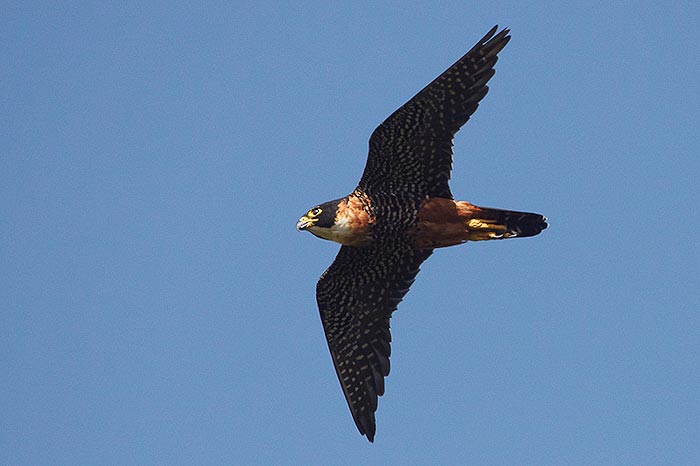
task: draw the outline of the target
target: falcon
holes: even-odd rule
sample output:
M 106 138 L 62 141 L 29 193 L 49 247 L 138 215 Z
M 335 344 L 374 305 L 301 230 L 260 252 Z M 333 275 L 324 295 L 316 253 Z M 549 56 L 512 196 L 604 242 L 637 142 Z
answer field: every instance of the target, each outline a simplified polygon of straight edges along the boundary
M 354 191 L 345 197 L 317 205 L 306 212 L 296 224 L 296 228 L 342 245 L 334 261 L 318 280 L 316 291 L 317 303 L 334 366 L 353 419 L 360 433 L 373 443 L 376 430 L 375 415 L 378 399 L 385 391 L 384 379 L 390 372 L 390 318 L 416 277 L 420 266 L 435 249 L 468 242 L 534 236 L 547 227 L 546 218 L 539 214 L 480 207 L 465 201 L 454 200 L 449 185 L 454 134 L 466 123 L 488 91 L 487 83 L 494 75 L 498 54 L 510 40 L 509 29 L 498 30 L 495 25 L 471 50 L 391 115 L 375 129 L 369 140 L 369 154 L 362 177 Z

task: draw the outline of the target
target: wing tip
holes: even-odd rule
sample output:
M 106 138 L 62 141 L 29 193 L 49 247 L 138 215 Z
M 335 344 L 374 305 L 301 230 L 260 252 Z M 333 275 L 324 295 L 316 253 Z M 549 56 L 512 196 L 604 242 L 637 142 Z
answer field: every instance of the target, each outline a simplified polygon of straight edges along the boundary
M 361 435 L 365 436 L 370 443 L 374 443 L 374 439 L 376 431 L 376 423 L 375 418 L 374 411 L 371 411 L 362 415 L 357 415 L 353 410 L 353 418 L 358 429 Z
M 483 44 L 491 40 L 497 40 L 502 39 L 507 36 L 509 37 L 505 40 L 509 40 L 510 36 L 508 35 L 512 30 L 508 27 L 504 27 L 501 31 L 496 34 L 499 28 L 498 23 L 489 30 L 479 42 Z

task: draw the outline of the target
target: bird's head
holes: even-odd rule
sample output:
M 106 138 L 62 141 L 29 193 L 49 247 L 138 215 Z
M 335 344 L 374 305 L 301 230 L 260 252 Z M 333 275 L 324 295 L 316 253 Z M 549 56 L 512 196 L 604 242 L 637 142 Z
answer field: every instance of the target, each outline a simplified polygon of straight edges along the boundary
M 310 209 L 300 218 L 296 225 L 298 231 L 307 230 L 318 237 L 326 238 L 331 229 L 335 224 L 337 210 L 339 201 L 335 200 L 321 204 Z
M 314 207 L 308 211 L 297 221 L 296 228 L 301 231 L 306 230 L 320 238 L 351 246 L 361 246 L 371 240 L 370 227 L 371 221 L 369 215 L 362 207 L 358 200 L 349 196 L 344 198 L 324 203 Z

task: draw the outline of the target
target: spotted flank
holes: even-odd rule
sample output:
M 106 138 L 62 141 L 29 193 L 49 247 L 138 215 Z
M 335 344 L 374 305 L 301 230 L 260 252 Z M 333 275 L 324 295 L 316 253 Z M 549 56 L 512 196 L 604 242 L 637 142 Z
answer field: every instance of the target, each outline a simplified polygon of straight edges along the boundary
M 539 214 L 480 207 L 467 202 L 454 200 L 449 184 L 452 161 L 452 140 L 457 131 L 466 123 L 488 91 L 487 83 L 494 75 L 498 54 L 510 40 L 509 30 L 494 27 L 465 55 L 379 125 L 370 137 L 368 159 L 358 186 L 350 195 L 312 207 L 297 221 L 297 229 L 342 245 L 335 260 L 319 279 L 316 294 L 321 319 L 337 376 L 357 429 L 372 443 L 375 436 L 378 399 L 385 391 L 384 379 L 390 372 L 390 318 L 414 281 L 420 266 L 436 249 L 469 242 L 535 236 L 547 227 L 546 219 Z

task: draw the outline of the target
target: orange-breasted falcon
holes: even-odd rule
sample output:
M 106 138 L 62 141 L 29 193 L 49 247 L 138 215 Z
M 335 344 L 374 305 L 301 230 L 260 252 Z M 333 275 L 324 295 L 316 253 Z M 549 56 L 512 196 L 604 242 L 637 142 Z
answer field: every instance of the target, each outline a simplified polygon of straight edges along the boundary
M 337 375 L 357 428 L 372 443 L 375 433 L 375 413 L 379 396 L 384 394 L 384 379 L 389 373 L 390 340 L 390 317 L 414 280 L 421 263 L 429 257 L 434 249 L 473 241 L 535 236 L 547 227 L 546 218 L 538 214 L 479 207 L 464 201 L 454 201 L 448 182 L 452 163 L 452 143 L 454 135 L 475 111 L 488 90 L 487 83 L 494 74 L 497 55 L 510 40 L 509 29 L 504 29 L 496 34 L 497 26 L 492 29 L 467 53 L 375 129 L 369 141 L 369 154 L 364 172 L 357 188 L 349 196 L 312 207 L 297 223 L 296 228 L 342 245 L 334 263 L 320 276 L 316 292 L 322 323 Z

